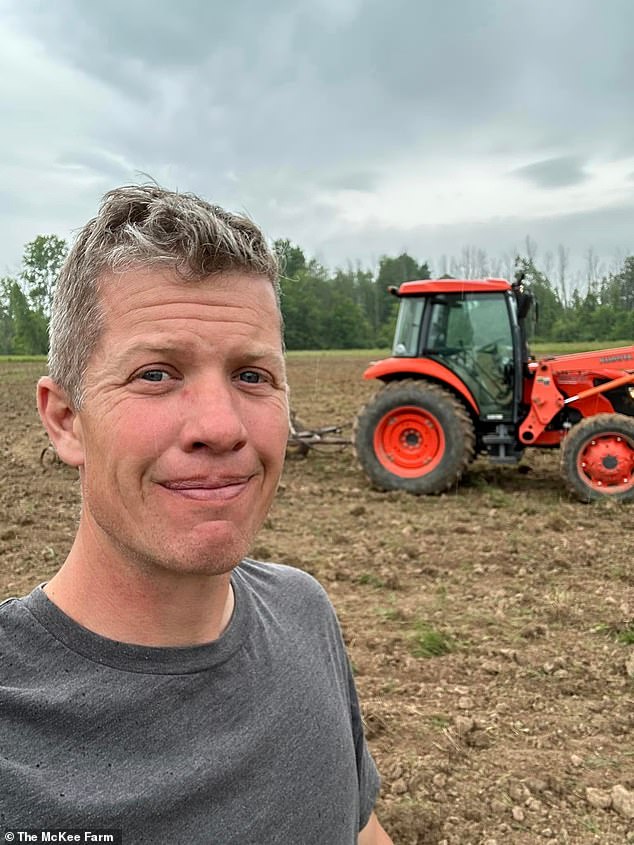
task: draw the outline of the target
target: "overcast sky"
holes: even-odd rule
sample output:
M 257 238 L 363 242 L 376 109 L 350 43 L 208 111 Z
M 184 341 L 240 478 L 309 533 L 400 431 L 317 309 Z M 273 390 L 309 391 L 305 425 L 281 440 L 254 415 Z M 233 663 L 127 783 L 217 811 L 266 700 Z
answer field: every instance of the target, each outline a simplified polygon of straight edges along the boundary
M 254 217 L 271 238 L 288 237 L 332 267 L 350 260 L 373 267 L 381 254 L 407 251 L 441 271 L 441 255 L 458 255 L 465 245 L 475 245 L 496 256 L 515 251 L 529 234 L 538 245 L 538 260 L 563 243 L 579 266 L 590 246 L 608 265 L 634 249 L 634 2 L 625 0 L 295 0 L 0 0 L 0 273 L 16 269 L 24 243 L 38 234 L 55 233 L 67 238 L 94 213 L 101 194 L 119 184 L 142 180 L 145 172 L 167 187 L 190 191 Z

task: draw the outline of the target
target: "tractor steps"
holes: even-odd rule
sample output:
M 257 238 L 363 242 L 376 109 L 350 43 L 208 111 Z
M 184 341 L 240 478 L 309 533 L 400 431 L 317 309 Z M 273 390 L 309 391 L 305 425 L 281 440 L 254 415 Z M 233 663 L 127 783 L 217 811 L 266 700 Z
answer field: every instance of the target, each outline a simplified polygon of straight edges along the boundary
M 482 436 L 482 443 L 485 448 L 491 462 L 498 464 L 517 464 L 523 455 L 523 449 L 517 449 L 517 440 L 514 432 L 514 428 L 502 423 L 496 427 L 494 432 Z

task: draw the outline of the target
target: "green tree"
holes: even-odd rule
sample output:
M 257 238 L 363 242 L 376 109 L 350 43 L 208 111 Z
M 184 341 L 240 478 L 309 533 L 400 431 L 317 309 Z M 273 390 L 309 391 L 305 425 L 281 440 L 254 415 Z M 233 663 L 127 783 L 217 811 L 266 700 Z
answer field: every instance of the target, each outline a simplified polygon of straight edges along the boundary
M 602 302 L 609 305 L 616 310 L 622 310 L 629 311 L 634 310 L 634 256 L 629 256 L 625 260 L 622 268 L 620 272 L 603 281 L 600 294 Z
M 22 268 L 19 276 L 22 287 L 27 297 L 30 308 L 47 320 L 50 316 L 54 289 L 58 274 L 68 251 L 67 242 L 55 235 L 40 235 L 25 245 L 22 261 Z
M 297 270 L 294 278 L 285 276 L 281 277 L 281 304 L 285 330 L 285 342 L 288 349 L 319 349 L 327 347 L 326 332 L 326 317 L 328 313 L 331 294 L 327 271 L 318 262 L 311 260 L 303 269 Z
M 14 335 L 14 323 L 11 308 L 11 287 L 16 281 L 8 277 L 0 278 L 0 354 L 9 354 L 13 351 Z
M 386 291 L 389 286 L 398 286 L 402 283 L 408 281 L 430 279 L 430 271 L 427 263 L 418 264 L 415 259 L 405 252 L 396 257 L 382 256 L 379 262 L 379 270 L 376 281 L 380 294 L 379 324 L 384 324 L 394 312 L 395 299 Z
M 419 264 L 407 253 L 405 252 L 396 257 L 382 256 L 379 262 L 379 270 L 376 281 L 378 306 L 378 328 L 377 343 L 381 346 L 387 346 L 391 344 L 395 328 L 398 309 L 398 300 L 389 294 L 388 287 L 394 286 L 398 287 L 402 282 L 428 279 L 431 277 L 429 267 L 427 262 Z
M 342 349 L 357 348 L 366 348 L 371 345 L 372 330 L 360 306 L 354 300 L 345 289 L 340 288 L 334 281 L 332 293 L 331 304 L 326 323 L 326 333 L 325 338 L 327 348 L 338 348 Z
M 13 331 L 11 351 L 16 354 L 43 354 L 47 352 L 48 344 L 47 330 L 48 326 L 46 319 L 42 314 L 30 308 L 26 295 L 16 281 L 12 282 L 9 292 L 9 305 Z
M 370 271 L 359 268 L 346 270 L 338 269 L 332 281 L 333 289 L 333 309 L 337 309 L 339 323 L 348 325 L 347 329 L 341 329 L 340 334 L 348 339 L 341 348 L 366 348 L 376 345 L 376 338 L 378 331 L 376 300 L 377 287 Z
M 279 239 L 274 242 L 273 246 L 280 262 L 280 271 L 282 278 L 293 279 L 297 278 L 300 273 L 306 269 L 307 265 L 306 259 L 302 249 L 287 239 Z
M 634 310 L 628 311 L 621 310 L 616 312 L 610 311 L 611 319 L 609 333 L 598 335 L 600 337 L 605 337 L 610 340 L 619 341 L 628 340 L 631 342 L 634 338 Z

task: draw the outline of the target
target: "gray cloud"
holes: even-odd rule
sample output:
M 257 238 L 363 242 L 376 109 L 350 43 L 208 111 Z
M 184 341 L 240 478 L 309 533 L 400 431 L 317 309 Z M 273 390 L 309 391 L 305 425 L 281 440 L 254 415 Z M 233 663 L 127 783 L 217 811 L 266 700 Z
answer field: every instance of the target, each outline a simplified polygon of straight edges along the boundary
M 293 163 L 310 154 L 319 162 L 338 156 L 365 156 L 418 144 L 424 150 L 443 146 L 459 150 L 474 144 L 508 144 L 516 149 L 549 143 L 570 143 L 572 130 L 579 145 L 594 135 L 618 124 L 620 144 L 634 141 L 630 81 L 634 76 L 634 59 L 628 43 L 626 21 L 634 22 L 634 7 L 622 0 L 601 8 L 592 0 L 561 0 L 554 9 L 543 0 L 529 5 L 463 0 L 457 4 L 425 4 L 402 0 L 387 4 L 363 2 L 339 4 L 350 13 L 329 14 L 336 4 L 287 0 L 266 4 L 245 0 L 223 5 L 187 0 L 176 5 L 166 0 L 88 4 L 75 0 L 59 0 L 55 5 L 23 0 L 21 21 L 53 51 L 82 71 L 119 90 L 124 98 L 167 118 L 188 115 L 187 124 L 230 135 L 235 155 L 251 160 L 258 155 Z M 180 103 L 169 102 L 170 89 L 181 96 Z
M 573 156 L 562 156 L 541 161 L 516 169 L 512 173 L 541 188 L 555 188 L 579 184 L 587 179 L 588 175 L 579 159 Z
M 70 149 L 61 153 L 56 160 L 59 165 L 64 168 L 83 170 L 91 174 L 95 174 L 99 177 L 104 177 L 115 183 L 124 182 L 130 178 L 130 167 L 112 155 L 98 149 Z
M 322 182 L 323 186 L 337 189 L 366 192 L 370 191 L 376 187 L 378 180 L 378 173 L 367 170 L 349 170 L 345 171 L 338 171 L 334 173 L 329 177 L 325 175 Z

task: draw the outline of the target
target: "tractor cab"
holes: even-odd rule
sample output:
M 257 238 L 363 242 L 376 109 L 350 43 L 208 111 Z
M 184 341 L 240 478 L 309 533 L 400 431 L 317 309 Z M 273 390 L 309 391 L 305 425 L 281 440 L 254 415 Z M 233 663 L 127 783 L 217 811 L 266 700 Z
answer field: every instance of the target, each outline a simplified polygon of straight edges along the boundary
M 506 280 L 489 279 L 468 281 L 448 280 L 403 283 L 395 294 L 401 299 L 392 353 L 394 358 L 407 358 L 425 359 L 449 371 L 463 387 L 460 392 L 469 397 L 469 403 L 482 421 L 516 423 L 523 390 L 523 374 L 528 358 L 525 338 L 521 323 L 530 305 L 524 298 L 520 302 L 514 289 Z

